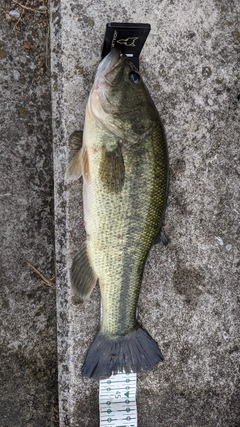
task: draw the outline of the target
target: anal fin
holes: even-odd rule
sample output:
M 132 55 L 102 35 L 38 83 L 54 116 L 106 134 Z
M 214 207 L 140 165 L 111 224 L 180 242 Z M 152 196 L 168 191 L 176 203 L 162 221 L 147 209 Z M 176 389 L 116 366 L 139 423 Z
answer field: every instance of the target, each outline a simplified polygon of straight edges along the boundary
M 169 243 L 169 239 L 166 234 L 163 227 L 161 227 L 155 237 L 153 241 L 152 246 L 159 244 L 165 246 Z
M 74 257 L 71 269 L 71 283 L 73 288 L 76 293 L 82 300 L 86 300 L 90 296 L 91 292 L 95 286 L 98 278 L 93 269 L 90 262 L 87 250 L 86 240 L 82 245 L 80 249 Z

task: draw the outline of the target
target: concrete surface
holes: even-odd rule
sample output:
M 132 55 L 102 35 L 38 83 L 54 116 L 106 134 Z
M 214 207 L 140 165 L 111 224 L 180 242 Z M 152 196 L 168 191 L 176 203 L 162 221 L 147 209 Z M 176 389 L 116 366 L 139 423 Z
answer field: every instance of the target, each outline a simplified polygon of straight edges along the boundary
M 0 227 L 1 243 L 0 268 L 0 427 L 53 427 L 58 425 L 57 392 L 56 316 L 55 305 L 55 290 L 48 288 L 36 273 L 28 266 L 27 262 L 31 263 L 50 279 L 54 274 L 53 182 L 50 84 L 49 59 L 46 55 L 46 46 L 48 30 L 48 17 L 46 13 L 37 13 L 38 8 L 48 2 L 33 0 L 31 6 L 36 12 L 21 8 L 8 1 L 0 2 L 0 81 L 1 85 L 0 108 L 0 145 L 1 151 L 0 174 Z M 19 19 L 10 18 L 9 12 L 14 11 L 19 15 Z
M 98 383 L 81 377 L 80 370 L 87 350 L 99 327 L 100 302 L 99 289 L 95 290 L 87 303 L 80 304 L 72 294 L 69 281 L 69 270 L 72 259 L 84 237 L 81 191 L 81 181 L 66 187 L 63 179 L 67 164 L 72 155 L 72 147 L 68 147 L 68 137 L 75 130 L 83 128 L 85 106 L 99 59 L 106 22 L 145 22 L 151 24 L 152 30 L 141 56 L 140 68 L 165 125 L 169 148 L 171 171 L 170 193 L 166 218 L 166 231 L 171 241 L 166 248 L 154 247 L 147 260 L 139 305 L 139 318 L 145 327 L 158 342 L 166 361 L 150 372 L 139 375 L 137 396 L 139 427 L 236 427 L 240 425 L 239 360 L 239 179 L 239 102 L 240 96 L 238 62 L 240 34 L 238 19 L 239 1 L 195 0 L 140 1 L 136 3 L 111 1 L 52 0 L 51 23 L 53 125 L 54 149 L 57 288 L 60 426 L 98 426 Z

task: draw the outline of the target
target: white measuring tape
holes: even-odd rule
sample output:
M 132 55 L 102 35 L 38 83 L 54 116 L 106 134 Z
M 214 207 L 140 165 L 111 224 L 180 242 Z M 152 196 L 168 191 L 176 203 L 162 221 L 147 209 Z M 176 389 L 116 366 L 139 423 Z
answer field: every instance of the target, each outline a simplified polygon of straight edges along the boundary
M 137 418 L 136 395 L 136 389 L 137 375 L 134 373 L 119 373 L 101 381 L 100 379 L 99 392 L 100 427 L 137 427 Z

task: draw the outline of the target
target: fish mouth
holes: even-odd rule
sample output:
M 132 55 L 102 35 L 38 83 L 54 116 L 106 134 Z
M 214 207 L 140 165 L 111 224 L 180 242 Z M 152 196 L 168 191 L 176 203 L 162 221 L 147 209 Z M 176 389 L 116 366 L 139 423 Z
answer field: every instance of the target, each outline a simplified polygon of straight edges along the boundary
M 115 86 L 120 78 L 121 74 L 122 69 L 123 71 L 124 64 L 126 60 L 127 59 L 125 55 L 121 54 L 121 52 L 119 48 L 115 47 L 113 48 L 112 48 L 109 54 L 103 59 L 99 65 L 96 76 L 96 80 L 100 80 L 103 76 L 106 83 L 111 86 Z

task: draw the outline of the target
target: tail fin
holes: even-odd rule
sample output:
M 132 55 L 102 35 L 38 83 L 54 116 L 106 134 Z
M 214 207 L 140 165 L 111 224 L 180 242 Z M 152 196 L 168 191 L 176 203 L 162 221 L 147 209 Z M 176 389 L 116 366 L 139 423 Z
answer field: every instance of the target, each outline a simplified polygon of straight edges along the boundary
M 139 328 L 127 335 L 116 338 L 110 337 L 99 332 L 89 349 L 84 363 L 82 369 L 82 375 L 86 377 L 92 378 L 97 380 L 110 377 L 112 374 L 116 374 L 119 372 L 133 372 L 138 373 L 144 370 L 148 370 L 154 367 L 158 362 L 163 360 L 162 354 L 153 338 L 144 330 L 139 327 Z

